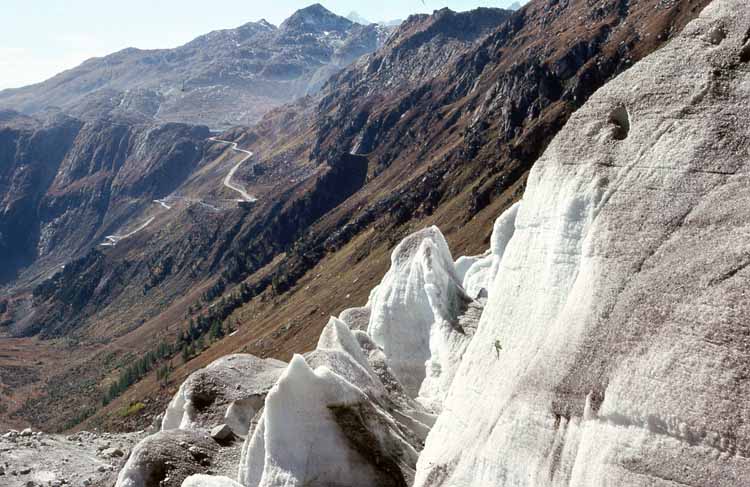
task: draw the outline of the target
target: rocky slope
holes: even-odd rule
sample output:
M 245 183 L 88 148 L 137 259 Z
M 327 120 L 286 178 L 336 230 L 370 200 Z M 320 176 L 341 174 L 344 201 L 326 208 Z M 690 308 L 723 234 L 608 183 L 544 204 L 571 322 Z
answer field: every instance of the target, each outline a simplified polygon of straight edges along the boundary
M 211 32 L 175 49 L 145 50 L 130 48 L 102 58 L 91 59 L 79 66 L 36 85 L 0 92 L 0 107 L 13 109 L 29 114 L 51 109 L 59 109 L 78 118 L 101 118 L 104 114 L 133 121 L 177 122 L 208 125 L 214 128 L 253 123 L 271 108 L 317 90 L 328 77 L 360 56 L 378 49 L 388 32 L 377 25 L 365 26 L 356 24 L 315 4 L 297 12 L 277 28 L 265 21 L 251 22 L 234 29 Z
M 122 467 L 131 449 L 144 437 L 145 433 L 141 432 L 115 435 L 107 433 L 81 432 L 73 435 L 50 435 L 28 429 L 20 432 L 13 430 L 0 434 L 0 485 L 9 487 L 52 486 L 58 487 L 62 485 L 87 486 L 99 486 L 110 485 L 114 482 L 117 473 Z
M 5 112 L 0 128 L 0 194 L 3 204 L 0 220 L 0 252 L 1 283 L 19 282 L 19 272 L 27 274 L 42 267 L 52 269 L 91 247 L 92 241 L 111 231 L 156 199 L 168 195 L 184 182 L 202 159 L 205 140 L 210 132 L 204 127 L 195 127 L 179 124 L 167 124 L 158 126 L 132 125 L 99 119 L 87 122 L 60 115 L 41 120 L 30 119 L 13 112 Z
M 390 269 L 362 308 L 348 310 L 326 324 L 314 352 L 295 356 L 265 396 L 264 406 L 251 421 L 235 477 L 197 475 L 175 483 L 168 474 L 143 483 L 127 483 L 130 473 L 139 471 L 150 442 L 143 441 L 118 478 L 118 485 L 250 486 L 407 485 L 430 487 L 453 485 L 651 486 L 656 485 L 741 486 L 750 478 L 750 418 L 743 403 L 748 391 L 747 306 L 744 287 L 747 265 L 747 155 L 750 149 L 744 105 L 750 80 L 750 15 L 741 0 L 716 0 L 672 42 L 599 90 L 566 124 L 531 171 L 523 199 L 498 217 L 487 253 L 454 260 L 441 232 L 433 226 L 409 236 L 393 250 Z M 404 361 L 414 356 L 427 357 L 422 366 Z M 486 304 L 465 292 L 472 287 Z

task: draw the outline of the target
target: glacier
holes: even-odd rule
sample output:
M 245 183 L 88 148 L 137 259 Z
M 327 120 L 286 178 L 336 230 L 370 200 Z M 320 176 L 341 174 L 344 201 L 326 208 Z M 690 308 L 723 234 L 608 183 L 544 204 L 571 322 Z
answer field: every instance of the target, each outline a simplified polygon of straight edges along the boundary
M 490 288 L 488 302 L 475 336 L 464 355 L 440 415 L 420 457 L 415 486 L 653 486 L 688 485 L 738 486 L 750 483 L 750 413 L 746 400 L 750 387 L 747 374 L 750 303 L 746 297 L 750 227 L 748 197 L 750 72 L 740 53 L 749 46 L 750 11 L 744 1 L 717 0 L 677 38 L 602 88 L 573 116 L 533 168 L 515 222 L 515 228 Z M 502 341 L 502 352 L 492 348 L 495 340 Z
M 348 486 L 482 487 L 487 486 L 718 486 L 750 486 L 750 306 L 746 285 L 750 276 L 750 54 L 750 11 L 741 0 L 716 0 L 675 39 L 600 89 L 571 118 L 532 169 L 524 197 L 496 219 L 489 249 L 482 255 L 453 258 L 445 237 L 436 226 L 411 234 L 393 250 L 390 268 L 364 306 L 345 310 L 326 324 L 314 351 L 294 357 L 289 364 L 271 363 L 258 393 L 264 399 L 240 414 L 221 412 L 240 398 L 221 395 L 220 409 L 202 413 L 194 409 L 194 385 L 182 385 L 164 419 L 164 434 L 203 434 L 207 426 L 232 417 L 243 443 L 235 480 L 194 474 L 183 486 L 303 487 Z
M 424 436 L 416 435 L 413 430 L 427 415 L 403 393 L 389 394 L 354 334 L 343 321 L 332 317 L 321 336 L 316 350 L 303 356 L 296 355 L 267 397 L 264 410 L 254 434 L 244 443 L 238 478 L 241 484 L 249 487 L 327 485 L 389 486 L 405 486 L 411 483 Z
M 250 421 L 262 407 L 267 393 L 282 374 L 287 364 L 274 359 L 260 359 L 248 354 L 233 354 L 218 359 L 205 368 L 194 372 L 184 381 L 168 406 L 161 423 L 161 430 L 209 431 L 223 422 L 229 426 L 236 435 L 244 438 L 247 434 Z

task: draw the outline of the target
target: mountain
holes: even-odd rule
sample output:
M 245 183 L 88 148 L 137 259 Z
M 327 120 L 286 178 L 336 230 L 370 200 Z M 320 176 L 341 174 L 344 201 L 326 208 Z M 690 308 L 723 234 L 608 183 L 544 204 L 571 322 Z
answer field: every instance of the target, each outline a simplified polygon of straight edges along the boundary
M 122 221 L 132 217 L 145 203 L 173 191 L 185 181 L 202 157 L 204 142 L 209 133 L 207 127 L 195 127 L 182 124 L 167 124 L 156 127 L 115 123 L 103 120 L 83 121 L 58 114 L 42 121 L 5 111 L 0 126 L 0 168 L 3 207 L 0 219 L 0 284 L 38 278 L 33 274 L 41 268 L 58 268 L 76 255 L 91 248 L 92 240 L 99 239 Z
M 398 27 L 403 21 L 403 19 L 396 19 L 392 20 L 384 21 L 377 22 L 381 25 L 385 27 Z
M 175 187 L 128 186 L 129 204 L 110 204 L 85 192 L 98 206 L 90 214 L 108 224 L 72 221 L 97 230 L 69 261 L 46 266 L 43 259 L 19 271 L 19 279 L 9 282 L 0 320 L 14 337 L 0 355 L 0 366 L 18 372 L 19 380 L 1 392 L 9 405 L 5 421 L 32 423 L 53 430 L 80 423 L 82 427 L 141 428 L 163 409 L 177 382 L 225 353 L 241 352 L 288 361 L 293 353 L 315 349 L 326 316 L 365 302 L 371 289 L 389 269 L 391 251 L 398 242 L 421 228 L 439 224 L 453 253 L 472 255 L 486 251 L 496 216 L 522 196 L 529 170 L 564 123 L 597 89 L 659 47 L 697 15 L 704 4 L 641 2 L 626 9 L 613 0 L 592 11 L 584 1 L 553 4 L 534 2 L 515 13 L 493 9 L 456 13 L 446 10 L 407 19 L 382 47 L 329 79 L 319 92 L 270 111 L 255 127 L 231 129 L 213 141 L 197 137 L 195 157 Z M 121 157 L 133 168 L 172 148 L 167 137 Z M 99 166 L 75 162 L 70 165 L 87 167 L 65 177 L 102 181 L 102 196 L 115 191 L 109 171 L 93 171 Z M 36 123 L 18 115 L 7 167 L 23 167 L 15 149 L 24 125 Z M 156 378 L 154 364 L 168 356 L 177 368 L 166 384 Z M 102 398 L 102 403 L 83 408 L 78 401 L 56 401 L 61 396 Z M 65 158 L 86 161 L 103 150 L 93 146 Z M 160 180 L 155 164 L 144 163 L 145 179 Z M 138 414 L 120 415 L 132 402 L 145 404 Z M 253 203 L 226 184 L 227 180 L 258 199 Z M 78 238 L 70 219 L 65 221 L 67 239 Z M 251 158 L 222 141 L 236 142 Z M 32 364 L 17 361 L 26 356 L 40 357 Z M 330 26 L 316 15 L 310 24 Z M 48 185 L 28 193 L 42 195 L 42 201 Z M 550 31 L 559 34 L 555 43 L 547 42 Z M 38 206 L 33 202 L 29 214 L 35 219 Z
M 215 128 L 254 123 L 271 108 L 316 91 L 329 75 L 382 44 L 387 31 L 377 26 L 361 26 L 334 14 L 317 4 L 295 13 L 278 28 L 265 21 L 251 22 L 234 29 L 211 32 L 175 49 L 143 50 L 130 48 L 102 58 L 95 58 L 39 84 L 0 92 L 0 107 L 32 115 L 47 110 L 60 110 L 73 117 L 85 119 L 111 117 L 130 122 L 175 122 L 205 125 Z

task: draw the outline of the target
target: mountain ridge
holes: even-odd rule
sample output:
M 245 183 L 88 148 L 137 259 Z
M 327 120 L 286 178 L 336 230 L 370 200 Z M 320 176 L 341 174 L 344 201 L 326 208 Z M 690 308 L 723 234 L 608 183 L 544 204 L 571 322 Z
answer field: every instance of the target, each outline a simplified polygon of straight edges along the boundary
M 356 25 L 317 4 L 297 12 L 278 28 L 263 20 L 244 24 L 236 28 L 213 31 L 175 48 L 146 50 L 127 48 L 106 56 L 89 60 L 48 80 L 26 87 L 0 91 L 0 106 L 31 114 L 46 110 L 60 110 L 79 118 L 110 116 L 133 122 L 177 122 L 208 125 L 217 128 L 254 123 L 269 109 L 316 90 L 325 78 L 361 55 L 376 49 L 387 35 L 387 30 L 376 26 Z M 325 22 L 331 33 L 315 22 Z

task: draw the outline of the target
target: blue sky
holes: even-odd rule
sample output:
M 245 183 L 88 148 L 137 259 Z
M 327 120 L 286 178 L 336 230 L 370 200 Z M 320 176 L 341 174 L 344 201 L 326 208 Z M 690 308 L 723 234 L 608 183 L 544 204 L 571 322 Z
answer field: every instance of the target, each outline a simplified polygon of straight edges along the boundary
M 212 30 L 235 27 L 246 22 L 265 18 L 276 25 L 295 11 L 311 4 L 315 0 L 223 0 L 219 2 L 207 2 L 203 0 L 128 0 L 115 2 L 111 0 L 0 0 L 0 17 L 4 26 L 0 30 L 0 89 L 21 86 L 44 80 L 63 70 L 76 66 L 90 57 L 101 56 L 127 47 L 150 48 L 175 47 Z M 428 12 L 445 6 L 455 10 L 467 10 L 478 6 L 506 7 L 515 0 L 401 0 L 362 1 L 342 0 L 322 0 L 320 4 L 343 16 L 354 10 L 370 21 L 388 20 L 405 17 L 412 13 Z

